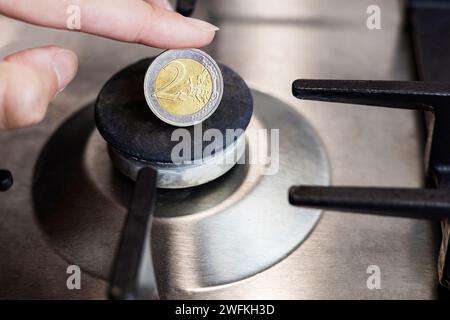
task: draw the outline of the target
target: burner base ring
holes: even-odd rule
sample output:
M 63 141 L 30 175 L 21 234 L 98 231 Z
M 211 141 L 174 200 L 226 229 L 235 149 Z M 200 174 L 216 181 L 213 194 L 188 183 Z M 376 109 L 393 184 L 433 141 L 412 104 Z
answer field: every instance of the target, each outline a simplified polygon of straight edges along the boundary
M 152 246 L 158 283 L 163 298 L 189 298 L 192 293 L 201 291 L 218 290 L 260 273 L 281 261 L 305 241 L 320 218 L 320 210 L 291 207 L 287 199 L 288 188 L 292 185 L 301 184 L 327 185 L 329 181 L 329 171 L 325 151 L 317 135 L 305 119 L 290 106 L 264 93 L 253 91 L 255 115 L 246 131 L 247 135 L 254 129 L 280 129 L 279 170 L 275 175 L 262 175 L 259 166 L 238 164 L 225 174 L 212 182 L 194 188 L 158 190 L 158 199 L 152 233 Z M 109 159 L 106 144 L 94 128 L 92 107 L 77 113 L 57 130 L 41 153 L 35 172 L 33 196 L 37 220 L 54 250 L 71 264 L 75 264 L 98 279 L 107 280 L 126 213 L 128 202 L 134 183 L 116 170 Z M 255 144 L 249 139 L 247 151 L 255 152 Z
M 209 182 L 223 175 L 233 167 L 245 153 L 245 134 L 242 134 L 230 145 L 208 158 L 203 159 L 200 163 L 177 165 L 172 163 L 150 162 L 134 158 L 124 155 L 119 151 L 108 144 L 108 152 L 115 167 L 131 179 L 136 180 L 138 171 L 144 167 L 149 166 L 157 170 L 158 174 L 157 183 L 157 188 L 173 189 L 193 187 Z

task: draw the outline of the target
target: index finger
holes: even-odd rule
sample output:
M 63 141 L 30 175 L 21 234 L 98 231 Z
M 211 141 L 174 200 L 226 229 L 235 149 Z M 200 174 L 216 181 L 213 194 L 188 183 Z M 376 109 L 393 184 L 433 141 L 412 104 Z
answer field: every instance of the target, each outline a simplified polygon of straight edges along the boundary
M 4 0 L 0 0 L 0 11 L 5 15 L 37 25 L 61 29 L 72 28 L 84 32 L 118 40 L 130 42 L 134 42 L 161 48 L 201 47 L 211 43 L 215 33 L 218 28 L 204 21 L 184 17 L 177 13 L 140 0 Z

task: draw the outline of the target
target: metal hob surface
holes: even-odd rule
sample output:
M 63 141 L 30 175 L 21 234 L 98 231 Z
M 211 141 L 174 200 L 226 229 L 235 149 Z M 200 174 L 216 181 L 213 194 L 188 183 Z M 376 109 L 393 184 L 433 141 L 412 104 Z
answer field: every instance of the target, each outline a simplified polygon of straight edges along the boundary
M 313 130 L 301 116 L 287 105 L 262 93 L 254 91 L 254 114 L 247 132 L 246 160 L 216 180 L 201 186 L 172 190 L 160 189 L 158 193 L 152 235 L 152 248 L 160 294 L 166 298 L 226 285 L 230 285 L 265 270 L 286 257 L 307 237 L 319 219 L 319 211 L 291 206 L 286 199 L 286 192 L 291 185 L 299 182 L 305 184 L 326 185 L 329 181 L 328 165 L 322 145 Z M 36 168 L 33 190 L 35 209 L 39 223 L 52 247 L 69 262 L 78 265 L 84 270 L 104 280 L 109 278 L 112 262 L 133 186 L 132 182 L 114 169 L 109 158 L 105 142 L 92 127 L 92 105 L 82 110 L 66 122 L 55 134 L 44 150 Z M 258 136 L 259 130 L 266 130 L 268 137 Z
M 206 49 L 215 59 L 233 68 L 253 87 L 294 107 L 320 135 L 329 158 L 332 184 L 419 187 L 423 180 L 423 153 L 419 128 L 415 112 L 298 101 L 291 96 L 291 83 L 296 78 L 411 79 L 409 46 L 403 33 L 403 1 L 378 1 L 382 11 L 382 29 L 371 31 L 366 28 L 366 9 L 372 2 L 357 0 L 346 1 L 346 5 L 333 0 L 287 1 L 233 1 L 199 1 L 197 15 L 215 23 L 221 27 L 213 44 Z M 210 287 L 196 278 L 173 285 L 186 290 L 167 291 L 167 298 L 213 298 L 311 299 L 436 298 L 436 225 L 424 221 L 339 213 L 325 212 L 307 239 L 286 258 L 265 270 L 237 282 Z M 68 262 L 43 230 L 34 209 L 31 190 L 34 168 L 41 150 L 55 129 L 78 109 L 95 99 L 101 87 L 115 72 L 139 59 L 153 55 L 159 51 L 142 46 L 126 44 L 75 33 L 49 30 L 28 25 L 2 17 L 0 41 L 4 54 L 21 48 L 50 43 L 63 45 L 78 53 L 80 60 L 80 69 L 76 80 L 52 102 L 44 122 L 32 128 L 0 133 L 1 153 L 0 166 L 12 170 L 16 184 L 8 192 L 0 194 L 0 298 L 71 298 L 103 299 L 108 285 L 91 270 L 82 273 L 82 290 L 69 290 L 66 285 L 67 273 Z M 377 264 L 381 271 L 381 290 L 367 289 L 367 267 Z M 189 265 L 177 264 L 177 256 L 172 256 L 171 266 L 178 268 L 175 274 L 191 271 Z M 93 256 L 90 247 L 81 247 L 85 257 Z M 264 205 L 256 199 L 252 206 Z M 175 219 L 195 219 L 193 215 Z M 72 222 L 76 231 L 77 220 L 73 218 Z

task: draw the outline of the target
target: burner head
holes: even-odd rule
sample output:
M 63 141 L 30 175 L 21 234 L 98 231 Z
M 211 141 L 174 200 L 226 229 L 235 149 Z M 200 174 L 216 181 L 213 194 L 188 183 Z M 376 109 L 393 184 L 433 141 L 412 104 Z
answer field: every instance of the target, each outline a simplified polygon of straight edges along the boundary
M 100 133 L 108 143 L 114 153 L 126 158 L 151 163 L 157 163 L 172 164 L 171 153 L 174 147 L 179 141 L 171 141 L 172 133 L 177 127 L 165 123 L 155 116 L 146 103 L 143 88 L 145 74 L 148 67 L 154 58 L 148 58 L 140 61 L 124 69 L 112 77 L 105 85 L 100 92 L 95 105 L 95 117 L 96 125 Z M 224 90 L 221 102 L 215 113 L 201 124 L 203 133 L 209 129 L 219 129 L 225 139 L 227 129 L 240 129 L 245 130 L 251 118 L 253 109 L 253 102 L 250 90 L 241 77 L 231 69 L 223 65 L 219 64 L 224 80 Z M 235 145 L 240 135 L 236 135 L 234 141 L 228 141 L 224 139 L 220 145 L 215 145 L 216 152 L 223 151 L 231 145 Z M 201 156 L 199 152 L 194 152 L 194 144 L 191 143 L 191 160 L 198 160 Z M 194 137 L 194 126 L 182 127 L 190 132 L 190 137 Z M 212 142 L 202 140 L 202 151 Z

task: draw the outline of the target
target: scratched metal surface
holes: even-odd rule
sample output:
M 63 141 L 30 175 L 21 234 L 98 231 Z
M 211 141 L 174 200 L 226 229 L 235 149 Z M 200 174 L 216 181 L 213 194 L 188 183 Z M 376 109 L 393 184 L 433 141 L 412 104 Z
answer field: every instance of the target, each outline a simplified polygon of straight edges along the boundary
M 422 180 L 422 153 L 416 116 L 414 112 L 300 101 L 290 96 L 291 81 L 297 78 L 408 79 L 411 75 L 408 48 L 402 29 L 402 2 L 388 0 L 378 1 L 382 10 L 382 30 L 370 31 L 365 27 L 366 9 L 371 2 L 358 0 L 342 1 L 322 0 L 296 1 L 223 0 L 219 1 L 199 1 L 198 16 L 205 17 L 221 27 L 214 44 L 207 49 L 215 58 L 236 70 L 251 86 L 276 97 L 295 107 L 314 127 L 323 141 L 329 157 L 332 173 L 332 183 L 338 185 L 419 186 Z M 209 290 L 171 292 L 167 298 L 213 298 L 311 299 L 434 298 L 436 294 L 435 226 L 427 222 L 407 219 L 386 218 L 326 212 L 307 240 L 291 255 L 273 267 L 241 282 Z M 157 50 L 74 33 L 55 31 L 31 26 L 0 17 L 0 43 L 3 53 L 40 44 L 57 43 L 72 49 L 80 56 L 79 76 L 52 104 L 45 120 L 36 127 L 0 133 L 0 167 L 12 169 L 16 179 L 13 189 L 0 195 L 0 298 L 74 298 L 101 299 L 105 297 L 105 282 L 83 272 L 81 290 L 68 291 L 65 284 L 67 263 L 49 245 L 35 221 L 30 190 L 33 168 L 39 152 L 51 132 L 72 113 L 94 99 L 104 82 L 116 71 L 141 58 L 156 54 Z M 366 268 L 370 265 L 380 265 L 382 277 L 380 290 L 368 290 L 366 286 Z

